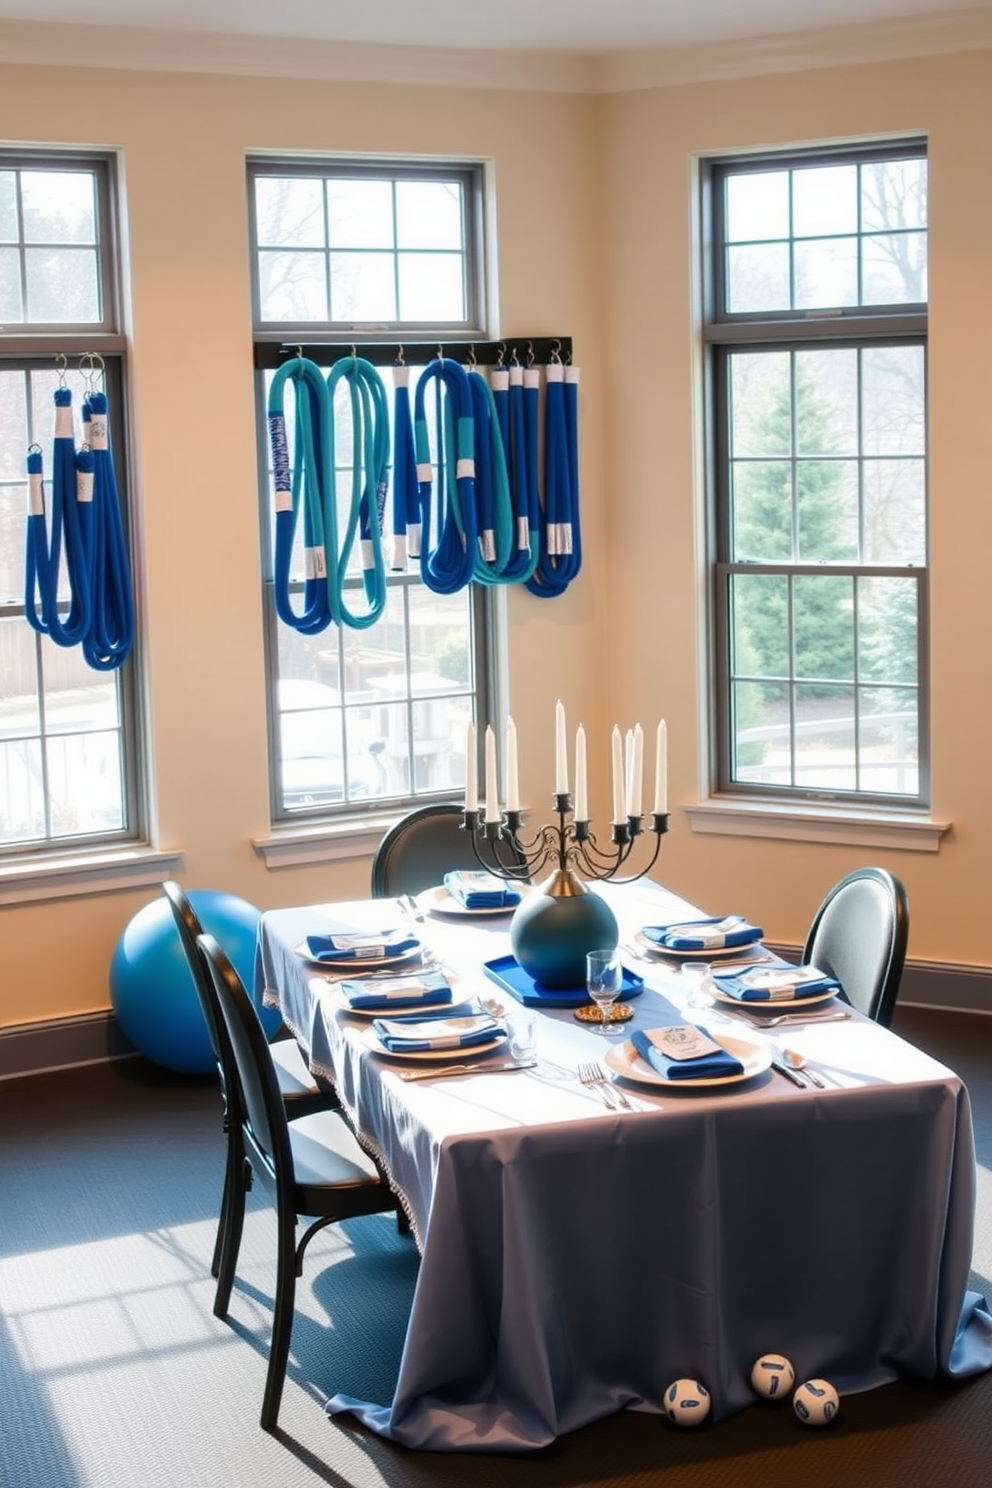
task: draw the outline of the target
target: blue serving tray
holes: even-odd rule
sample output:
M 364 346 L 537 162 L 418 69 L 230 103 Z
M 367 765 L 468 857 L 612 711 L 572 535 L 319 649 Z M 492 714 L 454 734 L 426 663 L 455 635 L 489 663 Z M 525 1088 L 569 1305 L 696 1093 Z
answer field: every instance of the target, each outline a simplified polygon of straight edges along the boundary
M 585 988 L 552 989 L 543 987 L 524 971 L 511 953 L 483 963 L 483 970 L 487 976 L 522 1004 L 535 1007 L 572 1009 L 592 1002 Z M 624 967 L 620 998 L 626 1001 L 640 994 L 644 987 L 643 979 Z

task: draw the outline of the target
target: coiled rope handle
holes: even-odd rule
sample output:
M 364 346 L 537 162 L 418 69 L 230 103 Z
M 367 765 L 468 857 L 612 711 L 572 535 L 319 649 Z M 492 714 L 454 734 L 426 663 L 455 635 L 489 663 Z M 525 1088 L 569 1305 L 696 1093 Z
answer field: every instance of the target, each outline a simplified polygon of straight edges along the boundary
M 467 586 L 474 574 L 478 529 L 475 492 L 474 423 L 472 397 L 467 374 L 455 361 L 438 357 L 423 372 L 416 388 L 414 426 L 421 519 L 421 576 L 426 587 L 440 594 L 451 594 Z M 435 389 L 435 419 L 438 447 L 438 477 L 435 497 L 429 434 L 424 405 L 427 390 L 432 384 Z
M 82 492 L 92 490 L 92 556 L 91 560 L 92 622 L 82 642 L 83 652 L 91 668 L 107 671 L 118 668 L 130 653 L 135 633 L 135 614 L 132 581 L 115 470 L 110 446 L 107 396 L 102 390 L 88 393 L 82 409 L 85 442 L 90 452 L 83 451 L 74 463 L 74 485 L 77 479 Z M 87 503 L 84 495 L 79 509 Z
M 330 580 L 336 593 L 332 601 L 342 623 L 357 630 L 369 627 L 376 621 L 386 605 L 386 579 L 382 540 L 391 451 L 388 402 L 385 387 L 373 364 L 354 355 L 336 363 L 327 377 L 329 415 L 328 442 L 332 470 L 336 471 L 337 407 L 336 395 L 343 381 L 347 383 L 351 430 L 352 458 L 351 489 L 347 520 Z M 346 577 L 359 536 L 367 610 L 358 613 L 349 607 L 346 598 Z
M 327 536 L 325 529 L 325 491 L 334 492 L 334 472 L 329 460 L 323 430 L 330 425 L 328 388 L 320 367 L 300 355 L 287 361 L 277 370 L 270 386 L 267 414 L 273 469 L 275 514 L 274 597 L 277 614 L 284 623 L 303 634 L 318 634 L 339 616 L 333 613 L 328 581 Z M 303 534 L 305 575 L 302 608 L 294 611 L 290 589 L 294 547 L 300 512 L 303 516 Z M 284 401 L 286 383 L 291 380 L 294 393 L 293 465 L 291 470 Z M 332 498 L 329 509 L 333 525 L 330 535 L 330 550 L 336 554 L 336 509 Z

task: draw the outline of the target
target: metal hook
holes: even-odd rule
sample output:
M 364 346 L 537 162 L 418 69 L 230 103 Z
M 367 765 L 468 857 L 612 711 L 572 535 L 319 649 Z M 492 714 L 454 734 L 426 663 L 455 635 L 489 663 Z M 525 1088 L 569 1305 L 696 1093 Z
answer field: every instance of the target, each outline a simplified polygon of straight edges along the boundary
M 532 341 L 528 341 L 527 346 L 527 360 L 526 364 L 529 369 L 533 365 L 535 358 L 533 343 Z
M 56 353 L 54 358 L 59 378 L 59 387 L 66 387 L 67 356 L 63 353 Z
M 398 347 L 396 359 L 394 365 L 401 366 L 405 366 L 404 348 L 401 343 Z
M 560 352 L 561 348 L 561 343 L 560 339 L 556 339 L 553 344 L 550 357 L 551 364 L 559 364 L 561 360 Z
M 504 365 L 504 358 L 506 349 L 505 342 L 501 342 L 498 346 L 496 367 L 501 369 Z
M 471 368 L 476 368 L 478 364 L 477 361 L 474 342 L 469 347 L 466 359 L 466 365 Z
M 514 345 L 511 352 L 510 363 L 511 366 L 519 366 L 520 364 L 516 348 Z
M 438 343 L 436 348 L 437 358 L 443 362 L 444 356 L 443 347 L 441 343 Z

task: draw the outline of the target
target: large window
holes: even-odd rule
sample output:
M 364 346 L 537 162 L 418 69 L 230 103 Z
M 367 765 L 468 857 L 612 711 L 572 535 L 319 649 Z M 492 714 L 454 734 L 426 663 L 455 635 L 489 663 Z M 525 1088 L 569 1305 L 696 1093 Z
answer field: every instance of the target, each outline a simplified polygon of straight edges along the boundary
M 119 670 L 92 671 L 77 646 L 60 646 L 30 627 L 25 617 L 26 455 L 32 444 L 42 448 L 49 513 L 55 390 L 60 385 L 71 389 L 74 442 L 82 443 L 81 408 L 86 392 L 106 392 L 118 487 L 126 504 L 121 367 L 111 162 L 107 158 L 65 154 L 16 154 L 0 151 L 0 392 L 0 853 L 21 853 L 131 837 L 139 831 L 134 742 L 134 691 L 131 662 Z M 57 594 L 60 614 L 69 609 L 63 557 Z
M 386 803 L 452 795 L 464 780 L 466 723 L 474 716 L 484 722 L 492 709 L 493 597 L 477 585 L 444 595 L 424 587 L 417 564 L 390 553 L 385 607 L 375 623 L 362 629 L 333 623 L 309 635 L 277 617 L 274 581 L 274 494 L 265 416 L 276 358 L 300 345 L 326 372 L 351 342 L 377 348 L 391 413 L 394 387 L 388 363 L 402 354 L 410 369 L 411 400 L 420 369 L 440 345 L 484 339 L 482 172 L 474 165 L 253 160 L 248 175 L 265 549 L 264 593 L 267 628 L 272 812 L 275 821 L 376 810 Z M 342 531 L 352 484 L 352 451 L 347 384 L 342 380 L 335 391 L 335 479 Z M 356 543 L 345 574 L 345 609 L 360 614 L 364 604 L 360 545 Z M 289 595 L 298 613 L 308 572 L 302 520 L 295 539 Z M 285 382 L 289 459 L 293 462 L 293 383 Z
M 707 324 L 714 492 L 715 784 L 722 793 L 921 806 L 928 801 L 926 354 L 927 248 L 927 166 L 924 146 L 916 142 L 877 149 L 741 159 L 713 164 L 706 178 L 708 301 Z

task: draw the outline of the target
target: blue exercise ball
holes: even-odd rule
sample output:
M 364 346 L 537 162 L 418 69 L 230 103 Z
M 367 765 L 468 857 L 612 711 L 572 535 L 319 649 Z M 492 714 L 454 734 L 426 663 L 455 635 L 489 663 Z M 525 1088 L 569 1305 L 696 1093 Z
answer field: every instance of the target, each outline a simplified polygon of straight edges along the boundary
M 112 1006 L 122 1031 L 135 1048 L 157 1064 L 182 1073 L 205 1074 L 215 1069 L 215 1058 L 183 947 L 169 901 L 162 895 L 138 911 L 127 924 L 114 950 L 110 968 L 110 993 Z M 260 911 L 245 900 L 219 891 L 193 890 L 188 897 L 205 931 L 215 936 L 250 991 L 253 986 L 256 937 Z M 258 1009 L 268 1037 L 279 1027 L 279 1015 L 268 1009 Z

